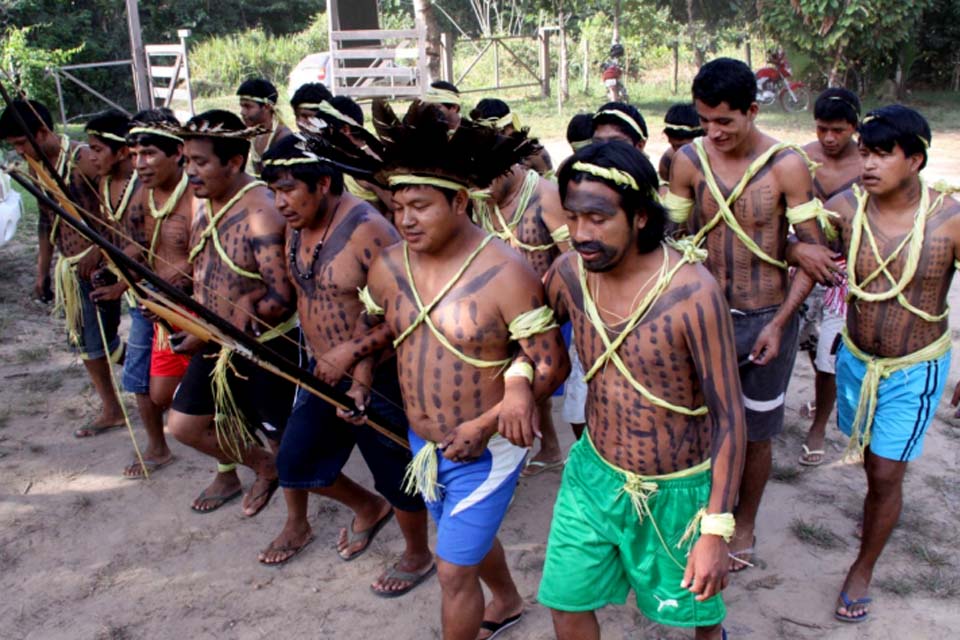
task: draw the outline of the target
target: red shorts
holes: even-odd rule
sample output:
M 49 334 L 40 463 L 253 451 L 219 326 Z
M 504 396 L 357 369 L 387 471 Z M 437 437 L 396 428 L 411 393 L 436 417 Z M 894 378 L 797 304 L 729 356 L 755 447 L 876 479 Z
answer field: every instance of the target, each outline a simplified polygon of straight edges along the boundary
M 190 356 L 176 353 L 170 347 L 168 331 L 155 324 L 155 336 L 151 354 L 150 377 L 182 377 L 186 371 L 190 361 Z

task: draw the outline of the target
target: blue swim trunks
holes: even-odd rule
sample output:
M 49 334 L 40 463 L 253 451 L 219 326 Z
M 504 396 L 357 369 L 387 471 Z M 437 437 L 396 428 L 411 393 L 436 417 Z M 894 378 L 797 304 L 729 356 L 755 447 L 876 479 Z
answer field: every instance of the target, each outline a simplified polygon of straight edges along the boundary
M 892 372 L 889 376 L 880 380 L 876 411 L 872 425 L 869 447 L 874 454 L 890 460 L 909 462 L 919 457 L 922 452 L 924 436 L 934 416 L 948 377 L 951 356 L 949 352 L 942 357 Z M 836 355 L 836 373 L 838 425 L 842 432 L 850 436 L 861 390 L 861 384 L 866 375 L 867 365 L 853 355 L 842 342 Z
M 498 530 L 508 508 L 527 454 L 527 449 L 515 446 L 504 438 L 495 436 L 489 442 L 487 448 L 478 460 L 458 463 L 445 459 L 438 450 L 438 476 L 441 498 L 434 502 L 425 502 L 438 527 L 436 554 L 444 561 L 461 566 L 473 566 L 479 564 L 491 549 Z M 410 430 L 408 435 L 413 455 L 426 445 L 425 441 Z

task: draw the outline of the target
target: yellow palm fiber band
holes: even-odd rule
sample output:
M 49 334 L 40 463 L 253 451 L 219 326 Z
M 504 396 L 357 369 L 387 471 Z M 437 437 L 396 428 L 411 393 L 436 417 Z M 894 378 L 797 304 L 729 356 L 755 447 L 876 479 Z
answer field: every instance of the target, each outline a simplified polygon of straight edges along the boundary
M 160 209 L 157 209 L 154 194 L 154 189 L 150 189 L 148 193 L 148 206 L 151 216 L 155 221 L 155 223 L 147 257 L 149 266 L 155 270 L 156 250 L 160 235 L 161 228 L 164 221 L 175 209 L 186 191 L 189 181 L 186 172 L 183 172 L 175 190 Z
M 951 350 L 951 335 L 949 329 L 938 339 L 919 350 L 902 356 L 886 358 L 876 357 L 862 351 L 850 338 L 846 326 L 841 333 L 844 344 L 851 354 L 866 365 L 866 373 L 861 383 L 859 400 L 851 428 L 851 436 L 843 458 L 862 458 L 864 451 L 870 442 L 873 420 L 876 412 L 880 382 L 898 370 L 910 367 L 927 361 L 941 358 Z
M 187 260 L 192 263 L 204 248 L 208 240 L 212 237 L 215 249 L 220 257 L 230 270 L 239 275 L 256 280 L 262 280 L 262 276 L 258 273 L 248 271 L 236 265 L 226 252 L 220 241 L 217 225 L 227 212 L 244 197 L 246 193 L 259 186 L 267 186 L 263 181 L 255 180 L 242 187 L 216 214 L 211 216 L 207 226 L 201 234 L 199 242 L 191 249 Z M 208 212 L 213 212 L 212 202 L 208 199 L 206 203 Z
M 440 490 L 444 486 L 438 482 L 438 446 L 435 442 L 426 441 L 424 445 L 407 466 L 403 480 L 403 490 L 409 495 L 415 495 L 420 494 L 426 502 L 436 502 L 440 497 Z
M 494 236 L 488 235 L 483 240 L 469 255 L 462 266 L 438 293 L 434 300 L 428 304 L 424 305 L 415 283 L 409 258 L 409 246 L 403 242 L 404 264 L 409 285 L 416 305 L 419 311 L 413 322 L 394 340 L 393 345 L 395 349 L 414 331 L 424 323 L 441 345 L 460 360 L 472 366 L 479 368 L 492 368 L 505 366 L 512 362 L 511 358 L 490 361 L 471 357 L 459 351 L 436 326 L 431 319 L 429 314 L 451 290 Z
M 682 548 L 683 544 L 692 538 L 696 531 L 699 524 L 700 535 L 716 535 L 724 539 L 728 543 L 732 540 L 735 530 L 735 519 L 733 513 L 708 514 L 706 508 L 702 508 L 695 515 L 689 524 L 684 534 L 676 545 L 678 549 Z
M 311 157 L 303 157 L 274 159 L 268 159 L 262 162 L 264 166 L 287 166 L 313 164 L 320 164 L 323 160 L 316 156 Z
M 458 106 L 462 104 L 462 100 L 460 95 L 454 92 L 449 90 L 431 87 L 427 89 L 424 95 L 424 101 L 426 102 L 438 104 L 453 104 Z
M 580 171 L 612 182 L 619 185 L 628 187 L 636 191 L 640 191 L 639 187 L 634 177 L 622 170 L 609 167 L 604 167 L 590 163 L 579 161 L 572 164 L 572 169 L 576 171 Z
M 378 203 L 380 199 L 375 192 L 362 186 L 353 176 L 343 173 L 344 185 L 348 192 L 357 197 L 365 201 L 373 203 Z
M 815 198 L 802 204 L 792 207 L 786 208 L 786 216 L 788 223 L 795 226 L 809 220 L 817 220 L 827 239 L 832 241 L 838 238 L 838 232 L 832 223 L 831 218 L 839 218 L 838 214 L 825 209 L 822 202 L 817 198 Z
M 787 269 L 787 262 L 770 257 L 744 230 L 732 211 L 731 206 L 742 194 L 749 183 L 764 166 L 779 152 L 788 149 L 798 152 L 804 159 L 812 172 L 815 166 L 801 147 L 788 143 L 777 143 L 766 150 L 749 165 L 743 176 L 728 197 L 724 198 L 714 176 L 704 144 L 703 137 L 694 140 L 692 144 L 698 156 L 706 182 L 712 196 L 718 205 L 719 209 L 716 215 L 698 231 L 694 238 L 696 244 L 700 245 L 705 239 L 707 234 L 721 222 L 725 223 L 747 249 L 759 259 L 779 268 Z
M 91 129 L 87 129 L 85 134 L 97 137 L 122 143 L 122 144 L 126 145 L 126 138 L 122 136 L 109 132 L 105 132 Z
M 81 300 L 82 296 L 79 277 L 75 270 L 76 265 L 95 248 L 91 245 L 79 253 L 68 257 L 61 256 L 56 265 L 54 272 L 54 301 L 53 314 L 64 313 L 68 337 L 72 344 L 78 344 L 82 322 Z
M 267 105 L 275 105 L 277 100 L 271 100 L 268 98 L 242 94 L 237 96 L 238 100 L 245 100 Z
M 233 351 L 230 347 L 222 346 L 217 356 L 217 361 L 211 374 L 211 386 L 215 409 L 214 424 L 218 444 L 226 455 L 239 462 L 245 449 L 256 442 L 247 425 L 229 383 L 228 374 L 231 370 L 236 377 L 243 378 L 231 362 Z M 266 343 L 288 332 L 298 325 L 298 315 L 294 314 L 279 325 L 270 329 L 256 338 L 259 343 Z
M 574 152 L 575 152 L 592 144 L 592 139 L 586 139 L 588 140 L 574 141 L 569 143 Z
M 665 123 L 665 129 L 670 129 L 679 131 L 692 132 L 703 131 L 703 128 L 700 126 L 694 126 L 678 124 Z
M 867 221 L 866 213 L 869 194 L 854 184 L 853 191 L 859 204 L 851 223 L 851 239 L 847 262 L 848 290 L 848 300 L 854 298 L 868 302 L 879 302 L 896 298 L 900 305 L 909 312 L 928 322 L 940 322 L 949 316 L 949 307 L 936 316 L 913 306 L 902 293 L 916 275 L 924 240 L 926 222 L 942 205 L 948 193 L 940 192 L 934 203 L 930 203 L 929 191 L 924 180 L 920 177 L 921 199 L 914 217 L 914 225 L 897 247 L 884 260 L 873 232 Z M 856 265 L 864 234 L 867 238 L 874 258 L 880 266 L 858 283 L 856 276 Z M 884 292 L 868 292 L 863 288 L 882 274 L 892 286 Z M 905 249 L 908 253 L 899 282 L 889 270 L 890 264 L 900 256 Z
M 452 180 L 431 176 L 408 174 L 399 174 L 388 177 L 388 186 L 422 185 L 457 191 L 468 188 L 465 184 L 459 183 Z
M 624 112 L 614 109 L 600 110 L 595 114 L 594 119 L 600 116 L 607 115 L 615 117 L 621 120 L 627 124 L 640 136 L 641 140 L 646 140 L 647 138 L 639 124 L 632 118 Z
M 569 229 L 569 225 L 565 224 L 558 227 L 550 232 L 551 238 L 556 244 L 568 242 L 572 239 Z
M 517 361 L 510 365 L 510 367 L 504 372 L 503 379 L 517 377 L 525 378 L 528 382 L 532 384 L 534 380 L 534 368 L 530 363 L 522 361 Z
M 701 406 L 693 409 L 673 404 L 655 395 L 643 386 L 634 376 L 619 355 L 618 350 L 632 331 L 638 326 L 646 314 L 667 288 L 675 275 L 683 266 L 689 263 L 688 253 L 684 253 L 673 268 L 669 268 L 669 255 L 667 244 L 662 244 L 663 260 L 656 281 L 627 319 L 624 329 L 611 341 L 588 286 L 583 260 L 578 256 L 579 275 L 585 313 L 604 344 L 605 350 L 585 372 L 584 381 L 589 382 L 608 362 L 612 362 L 617 369 L 630 385 L 648 401 L 655 406 L 687 416 L 702 416 L 707 414 L 707 406 Z
M 499 117 L 484 118 L 473 121 L 478 125 L 490 128 L 502 129 L 509 125 L 513 126 L 515 130 L 519 131 L 521 128 L 520 118 L 513 112 L 509 112 L 503 116 Z
M 138 134 L 152 135 L 170 139 L 180 143 L 184 142 L 182 138 L 170 132 L 160 128 L 143 126 L 135 126 L 130 129 L 128 133 L 128 137 Z
M 529 169 L 526 175 L 517 199 L 517 203 L 512 219 L 508 222 L 503 216 L 498 204 L 488 202 L 491 198 L 489 190 L 475 190 L 471 192 L 471 198 L 474 202 L 474 211 L 477 222 L 484 230 L 496 236 L 513 247 L 522 251 L 533 252 L 549 250 L 556 246 L 556 241 L 542 245 L 531 245 L 523 242 L 515 235 L 515 230 L 529 206 L 530 202 L 538 187 L 540 179 L 539 175 L 535 170 Z M 496 222 L 492 219 L 496 215 Z
M 668 217 L 670 221 L 676 224 L 683 224 L 687 222 L 695 204 L 693 199 L 680 196 L 670 191 L 669 190 L 663 200 L 663 204 L 667 211 Z
M 597 449 L 590 436 L 589 429 L 584 432 L 584 438 L 598 458 L 608 467 L 617 473 L 623 476 L 625 481 L 620 493 L 627 495 L 638 516 L 638 520 L 642 522 L 644 518 L 648 518 L 669 558 L 681 569 L 685 569 L 685 564 L 676 559 L 670 546 L 661 532 L 649 506 L 649 501 L 659 489 L 659 483 L 692 477 L 708 471 L 713 466 L 709 458 L 692 467 L 667 474 L 647 476 L 624 470 L 611 463 L 603 457 Z M 699 512 L 688 526 L 687 531 L 695 530 L 700 518 Z M 685 534 L 677 546 L 678 549 L 689 537 Z
M 528 338 L 558 327 L 555 321 L 553 309 L 548 306 L 544 305 L 542 306 L 522 313 L 514 318 L 509 324 L 508 329 L 510 333 L 511 340 L 517 341 Z
M 138 175 L 135 170 L 127 182 L 116 209 L 112 207 L 111 202 L 110 191 L 111 177 L 107 176 L 103 179 L 101 190 L 101 206 L 108 219 L 115 223 L 119 223 L 127 209 L 131 198 L 138 184 Z
M 218 462 L 217 467 L 217 473 L 227 473 L 233 471 L 237 468 L 237 463 L 222 463 Z
M 369 316 L 381 316 L 385 315 L 385 309 L 378 304 L 376 302 L 373 298 L 368 286 L 358 288 L 358 296 L 360 301 L 363 305 L 366 312 Z

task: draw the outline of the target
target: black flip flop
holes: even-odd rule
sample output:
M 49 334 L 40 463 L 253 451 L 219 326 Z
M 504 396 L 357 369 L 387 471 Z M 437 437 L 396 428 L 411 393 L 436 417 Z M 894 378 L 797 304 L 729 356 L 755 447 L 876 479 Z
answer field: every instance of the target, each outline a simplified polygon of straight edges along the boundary
M 358 532 L 353 532 L 353 526 L 355 518 L 347 529 L 348 536 L 347 545 L 348 548 L 357 542 L 364 541 L 364 546 L 359 550 L 348 556 L 344 556 L 342 552 L 338 551 L 339 557 L 344 561 L 348 562 L 354 560 L 364 554 L 369 548 L 379 531 L 392 519 L 394 512 L 392 508 L 384 516 L 368 529 Z
M 227 495 L 208 496 L 205 489 L 203 490 L 196 500 L 214 501 L 215 505 L 208 509 L 200 509 L 191 504 L 191 508 L 195 513 L 205 514 L 212 513 L 225 505 L 241 496 L 243 492 L 242 489 L 237 489 L 234 493 Z
M 74 431 L 73 434 L 75 438 L 80 439 L 95 437 L 116 429 L 120 429 L 126 426 L 124 422 L 119 424 L 98 426 L 92 425 L 88 425 L 80 428 Z
M 272 498 L 272 497 L 279 487 L 279 478 L 277 477 L 270 481 L 266 490 L 255 496 L 251 499 L 257 500 L 263 497 L 263 501 L 259 507 L 252 513 L 248 515 L 244 514 L 247 517 L 251 518 L 257 515 L 265 509 L 269 504 Z
M 436 573 L 437 566 L 434 562 L 429 569 L 422 573 L 407 572 L 399 570 L 396 566 L 392 567 L 385 577 L 387 579 L 391 578 L 409 582 L 411 584 L 406 588 L 394 591 L 380 591 L 376 589 L 371 585 L 370 588 L 373 593 L 379 597 L 386 598 L 396 598 L 404 595 L 409 592 Z
M 481 624 L 481 630 L 485 630 L 493 633 L 483 640 L 492 640 L 504 631 L 518 623 L 523 615 L 523 612 L 513 615 L 499 622 L 488 621 L 484 620 Z
M 261 565 L 272 567 L 279 567 L 286 564 L 300 553 L 315 540 L 315 536 L 311 534 L 304 544 L 297 546 L 286 545 L 284 546 L 277 546 L 269 545 L 265 552 L 273 551 L 286 552 L 293 552 L 283 560 L 276 562 L 268 562 L 258 559 Z

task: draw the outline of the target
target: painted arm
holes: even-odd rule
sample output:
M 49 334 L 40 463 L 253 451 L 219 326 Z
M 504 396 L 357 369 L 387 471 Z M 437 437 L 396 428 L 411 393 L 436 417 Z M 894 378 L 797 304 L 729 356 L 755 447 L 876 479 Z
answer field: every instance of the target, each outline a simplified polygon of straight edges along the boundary
M 259 210 L 252 216 L 250 228 L 252 236 L 250 240 L 257 269 L 266 288 L 264 295 L 257 300 L 251 301 L 253 314 L 265 323 L 272 326 L 287 318 L 295 303 L 295 292 L 289 279 L 286 264 L 283 218 L 273 208 Z

